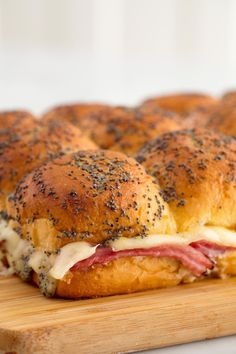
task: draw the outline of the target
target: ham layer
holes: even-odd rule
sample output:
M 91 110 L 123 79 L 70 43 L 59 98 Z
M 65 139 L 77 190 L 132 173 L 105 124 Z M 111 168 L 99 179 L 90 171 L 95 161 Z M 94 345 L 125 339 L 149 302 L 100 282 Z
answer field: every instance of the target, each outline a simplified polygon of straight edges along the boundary
M 103 265 L 122 257 L 136 257 L 140 256 L 163 257 L 170 257 L 179 261 L 196 276 L 201 276 L 201 275 L 214 267 L 214 259 L 225 252 L 236 249 L 235 247 L 229 247 L 220 245 L 204 240 L 193 242 L 189 245 L 160 245 L 160 246 L 147 249 L 133 249 L 118 251 L 114 251 L 108 247 L 98 247 L 92 256 L 75 264 L 71 269 L 73 271 L 90 267 L 97 264 Z

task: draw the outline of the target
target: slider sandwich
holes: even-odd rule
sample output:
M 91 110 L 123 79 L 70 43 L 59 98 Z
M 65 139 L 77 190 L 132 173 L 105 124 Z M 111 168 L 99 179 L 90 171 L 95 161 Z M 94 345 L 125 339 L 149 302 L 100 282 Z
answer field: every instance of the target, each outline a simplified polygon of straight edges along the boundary
M 6 208 L 6 201 L 9 194 L 13 192 L 17 184 L 22 177 L 37 167 L 57 156 L 81 149 L 95 149 L 96 145 L 86 137 L 84 137 L 79 129 L 68 123 L 57 122 L 51 122 L 47 124 L 38 122 L 31 125 L 31 129 L 27 128 L 24 134 L 19 130 L 6 132 L 5 139 L 0 144 L 0 233 L 0 270 L 5 270 L 6 260 L 5 250 L 6 238 L 11 232 L 9 225 L 9 219 Z M 7 262 L 11 267 L 12 263 L 9 254 L 7 257 Z
M 18 240 L 18 250 L 14 262 L 19 275 L 23 274 L 23 278 L 34 281 L 39 287 L 43 294 L 47 296 L 55 295 L 67 298 L 93 297 L 134 292 L 140 290 L 150 289 L 177 284 L 192 274 L 186 266 L 197 253 L 192 247 L 189 254 L 184 257 L 183 264 L 181 260 L 184 254 L 171 235 L 175 234 L 176 229 L 174 220 L 167 204 L 163 199 L 158 186 L 151 176 L 147 175 L 143 167 L 133 159 L 118 152 L 99 150 L 88 150 L 60 157 L 33 171 L 18 184 L 16 191 L 9 199 L 8 209 Z M 171 240 L 170 248 L 162 244 L 166 237 Z M 212 264 L 202 256 L 204 267 Z M 10 238 L 6 241 L 11 244 Z M 174 257 L 168 258 L 173 253 Z M 177 247 L 177 253 L 173 252 Z
M 176 130 L 185 128 L 185 125 L 177 114 L 172 112 L 166 112 L 160 109 L 154 113 L 146 113 L 138 109 L 123 107 L 112 107 L 104 106 L 97 108 L 96 112 L 83 116 L 83 109 L 76 110 L 77 114 L 75 114 L 75 107 L 82 106 L 81 104 L 77 106 L 72 106 L 70 111 L 68 107 L 63 108 L 63 106 L 49 112 L 43 119 L 43 120 L 63 118 L 69 120 L 75 124 L 97 144 L 101 149 L 110 149 L 115 151 L 119 151 L 132 156 L 135 155 L 142 145 L 164 132 Z M 57 112 L 62 112 L 58 116 Z
M 146 171 L 154 177 L 161 188 L 163 198 L 168 204 L 171 213 L 176 223 L 175 245 L 184 241 L 190 248 L 199 253 L 199 258 L 191 258 L 192 272 L 195 279 L 214 276 L 223 277 L 236 275 L 236 139 L 205 130 L 187 130 L 164 134 L 143 147 L 137 155 L 137 160 L 145 167 Z M 210 264 L 202 263 L 203 258 Z

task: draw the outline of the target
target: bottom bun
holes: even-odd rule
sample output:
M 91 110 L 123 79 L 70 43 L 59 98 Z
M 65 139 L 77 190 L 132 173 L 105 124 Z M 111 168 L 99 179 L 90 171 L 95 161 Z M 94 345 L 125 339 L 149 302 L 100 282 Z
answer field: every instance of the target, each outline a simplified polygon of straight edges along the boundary
M 205 279 L 204 276 L 197 278 L 193 276 L 191 272 L 178 261 L 172 258 L 166 257 L 154 258 L 156 257 L 125 257 L 112 261 L 105 265 L 96 265 L 86 269 L 76 270 L 68 272 L 65 278 L 57 282 L 56 294 L 58 297 L 75 299 L 82 298 L 91 298 L 105 296 L 131 293 L 146 290 L 157 289 L 175 286 L 181 283 L 189 283 L 199 279 Z M 232 275 L 236 275 L 236 252 L 227 252 L 224 256 L 220 256 L 217 260 L 215 269 L 210 276 L 223 278 Z M 35 272 L 33 276 L 33 281 L 38 284 L 37 276 Z M 208 274 L 205 278 L 209 278 Z
M 112 261 L 105 265 L 96 265 L 86 269 L 77 270 L 69 272 L 65 278 L 57 283 L 56 295 L 60 297 L 71 298 L 81 298 L 96 297 L 112 295 L 125 294 L 145 290 L 169 287 L 177 285 L 182 282 L 188 282 L 193 280 L 191 272 L 186 269 L 180 262 L 172 258 L 164 257 L 159 258 L 151 257 L 125 257 Z

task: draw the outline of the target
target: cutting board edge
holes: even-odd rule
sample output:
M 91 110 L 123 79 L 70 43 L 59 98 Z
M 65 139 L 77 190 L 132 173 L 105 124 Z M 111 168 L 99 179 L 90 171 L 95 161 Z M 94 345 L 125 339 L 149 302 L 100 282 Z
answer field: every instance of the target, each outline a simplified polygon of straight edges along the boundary
M 20 354 L 55 354 L 59 349 L 44 343 L 51 343 L 50 338 L 50 328 L 46 330 L 46 335 L 44 328 L 43 336 L 40 330 L 32 330 L 28 329 L 24 330 L 2 330 L 0 327 L 0 351 Z M 84 345 L 80 346 L 80 354 L 87 354 L 88 352 L 91 354 L 116 354 L 138 352 L 155 349 L 190 343 L 217 338 L 235 335 L 236 333 L 236 329 L 233 331 L 227 330 L 220 334 L 216 332 L 206 336 L 196 335 L 191 340 L 188 338 L 178 338 L 161 342 L 155 342 L 147 344 L 133 344 L 132 350 L 129 344 L 124 344 L 124 342 L 112 349 L 106 347 L 106 341 L 102 342 L 104 347 L 97 348 L 94 344 L 94 350 L 91 350 L 91 346 Z M 39 342 L 32 340 L 35 336 L 36 332 L 41 338 Z M 69 353 L 72 351 L 68 352 L 66 348 L 65 351 L 60 350 L 60 354 Z M 10 341 L 6 339 L 7 337 L 11 340 Z M 73 354 L 78 352 L 74 352 L 74 350 Z

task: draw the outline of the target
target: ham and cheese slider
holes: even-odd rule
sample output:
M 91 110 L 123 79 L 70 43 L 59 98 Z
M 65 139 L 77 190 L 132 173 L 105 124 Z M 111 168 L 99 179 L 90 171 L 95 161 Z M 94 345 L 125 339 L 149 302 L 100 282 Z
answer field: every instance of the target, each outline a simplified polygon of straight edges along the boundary
M 24 133 L 12 132 L 11 131 L 5 132 L 4 140 L 0 142 L 0 223 L 0 247 L 3 253 L 4 241 L 11 230 L 8 226 L 8 216 L 6 212 L 6 200 L 8 195 L 13 192 L 18 182 L 23 176 L 42 164 L 56 156 L 81 149 L 89 149 L 96 148 L 96 145 L 86 137 L 84 137 L 79 129 L 69 123 L 55 122 L 51 122 L 47 124 L 38 122 L 31 124 L 29 119 L 29 124 Z M 0 259 L 4 259 L 2 253 Z
M 172 133 L 168 133 L 154 140 L 142 148 L 137 157 L 138 161 L 143 164 L 147 172 L 154 176 L 160 185 L 164 199 L 168 204 L 176 222 L 177 232 L 185 235 L 191 246 L 197 249 L 215 265 L 207 274 L 212 275 L 223 276 L 236 274 L 236 157 L 236 139 L 205 130 L 187 130 Z
M 211 96 L 205 94 L 195 93 L 180 93 L 176 94 L 172 94 L 150 98 L 145 101 L 140 105 L 141 109 L 145 111 L 154 112 L 160 108 L 168 111 L 172 111 L 177 113 L 182 116 L 186 116 L 193 111 L 206 107 L 210 107 L 215 105 L 217 103 L 217 99 L 216 99 Z
M 186 228 L 185 232 L 177 233 L 176 223 L 168 205 L 164 199 L 158 183 L 135 160 L 117 152 L 97 150 L 80 152 L 61 157 L 37 169 L 27 176 L 18 185 L 15 193 L 9 200 L 8 210 L 13 220 L 13 224 L 18 236 L 18 252 L 14 261 L 18 274 L 26 274 L 37 283 L 43 293 L 47 296 L 55 295 L 67 298 L 93 297 L 133 292 L 176 285 L 182 282 L 190 282 L 212 271 L 214 267 L 213 260 L 203 253 L 202 231 L 212 232 L 214 238 L 218 233 L 206 227 L 200 230 L 194 226 L 194 232 Z M 228 231 L 230 240 L 235 244 L 235 232 Z M 214 252 L 219 250 L 214 245 Z M 219 252 L 223 251 L 221 245 Z
M 109 149 L 122 152 L 132 156 L 136 154 L 140 147 L 151 139 L 165 132 L 181 129 L 185 127 L 177 114 L 160 110 L 154 114 L 152 113 L 145 113 L 140 110 L 126 107 L 115 107 L 100 105 L 81 105 L 63 106 L 49 112 L 43 117 L 43 120 L 58 119 L 68 120 L 79 127 L 86 134 L 102 149 Z
M 25 177 L 18 185 L 15 193 L 9 200 L 8 210 L 18 236 L 18 251 L 14 262 L 18 274 L 28 274 L 28 279 L 32 278 L 39 286 L 44 295 L 50 296 L 55 295 L 68 298 L 92 297 L 126 293 L 142 290 L 170 286 L 192 278 L 193 274 L 202 274 L 213 264 L 199 252 L 190 247 L 184 238 L 176 237 L 176 226 L 167 204 L 163 199 L 158 185 L 151 176 L 146 174 L 144 168 L 133 159 L 118 152 L 98 150 L 96 151 L 84 151 L 61 157 L 46 164 Z

